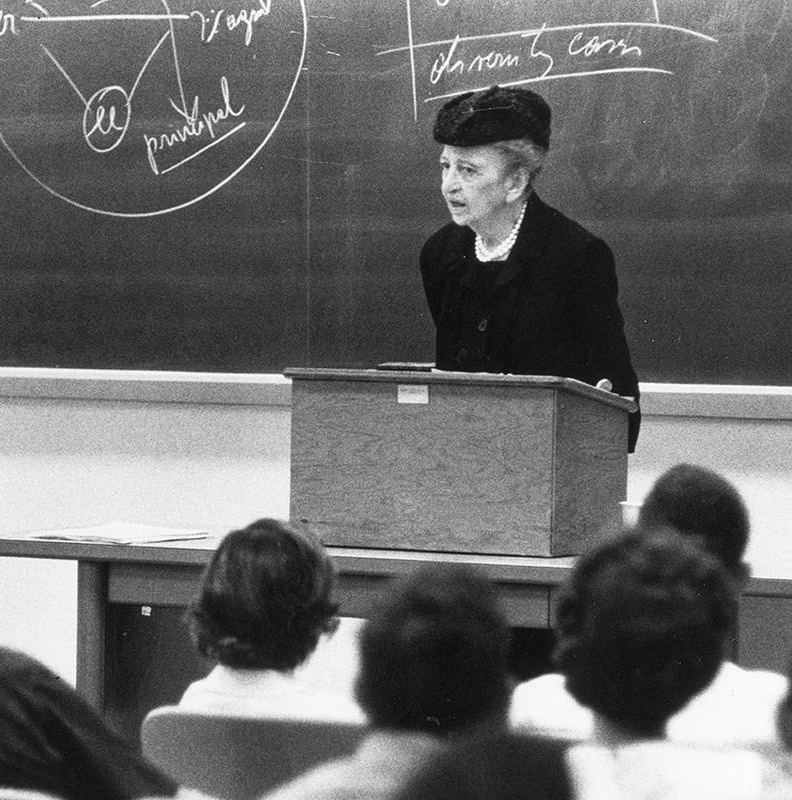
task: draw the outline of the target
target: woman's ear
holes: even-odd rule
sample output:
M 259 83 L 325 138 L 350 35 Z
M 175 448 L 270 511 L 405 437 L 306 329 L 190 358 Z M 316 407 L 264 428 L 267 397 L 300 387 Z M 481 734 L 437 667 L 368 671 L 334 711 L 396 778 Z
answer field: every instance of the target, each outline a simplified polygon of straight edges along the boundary
M 526 193 L 530 186 L 530 176 L 528 170 L 522 167 L 519 167 L 511 172 L 507 186 L 507 201 L 510 202 L 516 201 Z

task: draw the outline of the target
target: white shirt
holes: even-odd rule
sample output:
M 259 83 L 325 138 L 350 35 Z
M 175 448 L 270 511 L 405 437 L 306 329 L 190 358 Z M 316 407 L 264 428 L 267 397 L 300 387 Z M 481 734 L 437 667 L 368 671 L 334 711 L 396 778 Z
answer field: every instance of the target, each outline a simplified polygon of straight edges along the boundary
M 688 705 L 670 719 L 667 728 L 668 740 L 683 743 L 747 746 L 772 744 L 776 742 L 775 715 L 777 706 L 787 689 L 787 677 L 775 672 L 743 669 L 731 662 L 724 662 L 710 685 L 690 701 Z M 510 711 L 510 724 L 514 728 L 577 740 L 590 740 L 593 733 L 593 713 L 578 703 L 566 689 L 563 675 L 552 673 L 520 684 L 514 689 Z
M 301 680 L 298 673 L 283 673 L 272 670 L 246 670 L 217 665 L 205 678 L 194 682 L 187 688 L 179 704 L 180 708 L 192 711 L 239 716 L 273 716 L 304 719 L 346 720 L 364 723 L 366 718 L 353 699 L 347 695 L 320 691 Z
M 282 716 L 315 719 L 347 720 L 364 722 L 365 718 L 354 698 L 354 683 L 358 669 L 357 639 L 364 619 L 342 617 L 338 628 L 333 634 L 322 636 L 315 650 L 304 663 L 291 673 L 286 673 L 269 670 L 248 670 L 236 669 L 217 665 L 206 678 L 196 681 L 187 688 L 179 704 L 183 708 L 200 712 L 236 715 L 269 716 Z
M 574 745 L 565 753 L 576 800 L 758 800 L 771 797 L 788 797 L 792 787 L 789 777 L 779 772 L 758 753 L 737 749 L 720 749 L 677 744 L 666 741 L 644 741 L 612 747 L 589 744 Z

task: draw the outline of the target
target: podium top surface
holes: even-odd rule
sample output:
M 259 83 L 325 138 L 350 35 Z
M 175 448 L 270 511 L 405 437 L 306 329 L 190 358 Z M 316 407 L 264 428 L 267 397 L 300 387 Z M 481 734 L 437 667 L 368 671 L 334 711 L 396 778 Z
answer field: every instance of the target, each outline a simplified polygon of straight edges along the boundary
M 284 369 L 284 375 L 293 380 L 353 381 L 360 382 L 386 382 L 404 384 L 448 384 L 486 386 L 512 386 L 519 390 L 527 388 L 559 390 L 586 397 L 631 412 L 638 408 L 633 398 L 620 396 L 575 379 L 557 376 L 521 375 L 444 371 L 430 368 L 410 369 L 382 369 L 306 368 L 292 367 Z

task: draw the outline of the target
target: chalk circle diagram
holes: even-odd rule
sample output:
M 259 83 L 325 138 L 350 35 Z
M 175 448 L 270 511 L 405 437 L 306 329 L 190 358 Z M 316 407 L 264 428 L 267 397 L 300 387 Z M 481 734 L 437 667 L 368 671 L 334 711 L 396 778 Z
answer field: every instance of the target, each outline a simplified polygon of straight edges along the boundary
M 292 100 L 304 63 L 307 38 L 306 0 L 50 0 L 16 0 L 16 7 L 0 9 L 0 141 L 24 172 L 51 195 L 86 211 L 118 217 L 147 217 L 175 211 L 203 200 L 234 179 L 272 139 Z

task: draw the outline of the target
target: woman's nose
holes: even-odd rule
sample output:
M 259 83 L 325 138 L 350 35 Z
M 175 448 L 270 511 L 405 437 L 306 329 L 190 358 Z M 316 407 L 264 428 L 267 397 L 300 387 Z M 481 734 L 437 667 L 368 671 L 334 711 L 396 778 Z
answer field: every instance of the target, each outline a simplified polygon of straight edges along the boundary
M 451 170 L 448 170 L 443 174 L 441 186 L 443 193 L 447 194 L 455 191 L 458 187 L 457 175 Z

